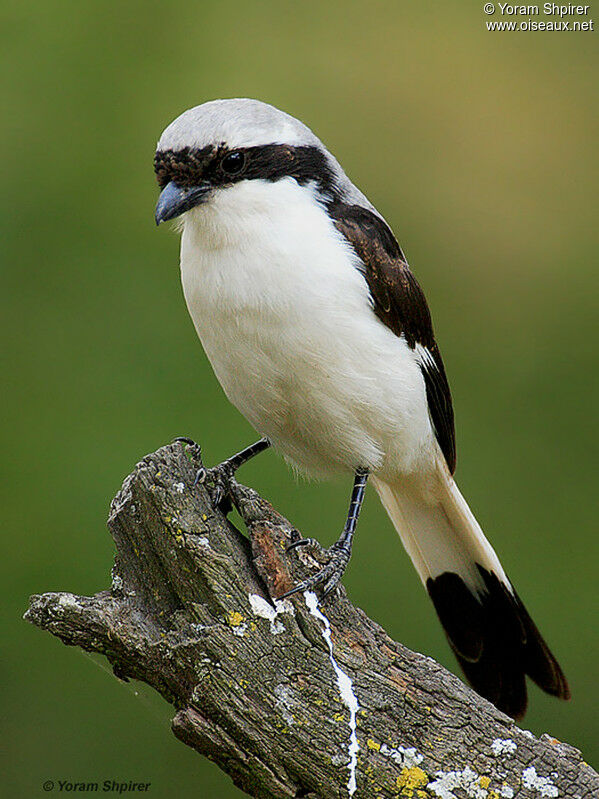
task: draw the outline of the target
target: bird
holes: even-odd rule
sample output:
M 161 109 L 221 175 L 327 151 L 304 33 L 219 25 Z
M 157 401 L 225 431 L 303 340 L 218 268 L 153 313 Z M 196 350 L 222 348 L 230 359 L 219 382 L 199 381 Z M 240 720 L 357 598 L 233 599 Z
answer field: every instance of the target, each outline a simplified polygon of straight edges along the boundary
M 386 220 L 345 174 L 335 157 L 304 123 L 268 103 L 246 98 L 212 100 L 182 112 L 160 135 L 153 164 L 160 192 L 155 214 L 156 224 L 175 219 L 181 235 L 180 268 L 185 301 L 202 346 L 226 395 L 262 438 L 220 464 L 231 475 L 244 463 L 271 446 L 302 473 L 320 478 L 340 474 L 354 479 L 347 518 L 338 541 L 329 549 L 329 562 L 317 573 L 285 594 L 315 589 L 324 597 L 337 586 L 347 566 L 368 478 L 374 486 L 434 606 L 454 654 L 473 689 L 511 717 L 520 718 L 527 708 L 527 675 L 550 695 L 566 699 L 570 696 L 567 679 L 519 597 L 454 480 L 456 453 L 454 415 L 449 385 L 425 296 Z M 311 542 L 303 538 L 292 547 Z

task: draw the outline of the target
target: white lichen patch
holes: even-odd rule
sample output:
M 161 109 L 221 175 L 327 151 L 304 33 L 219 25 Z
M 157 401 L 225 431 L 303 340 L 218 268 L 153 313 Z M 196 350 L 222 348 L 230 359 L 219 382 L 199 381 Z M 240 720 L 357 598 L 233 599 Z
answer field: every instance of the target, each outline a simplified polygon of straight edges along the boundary
M 293 704 L 293 694 L 288 685 L 280 684 L 274 688 L 274 694 L 277 699 L 275 703 L 275 707 L 280 713 L 286 723 L 290 726 L 294 725 L 296 722 L 291 711 Z
M 557 786 L 555 786 L 550 777 L 546 777 L 538 775 L 534 766 L 530 766 L 523 771 L 522 776 L 522 786 L 532 791 L 536 791 L 541 797 L 558 797 L 559 794 Z
M 198 623 L 192 623 L 191 622 L 190 627 L 195 634 L 200 634 L 204 632 L 205 630 L 209 629 L 209 625 Z
M 113 592 L 121 592 L 123 588 L 123 581 L 120 575 L 116 571 L 114 566 L 111 573 L 112 583 L 111 587 Z
M 390 758 L 401 768 L 412 768 L 419 765 L 423 761 L 424 757 L 414 748 L 408 748 L 401 746 L 394 748 L 390 747 L 386 744 L 382 744 L 379 751 L 384 755 Z
M 197 544 L 201 547 L 205 549 L 211 549 L 209 539 L 205 536 L 199 536 L 195 539 Z
M 75 608 L 79 609 L 80 605 L 76 596 L 70 593 L 64 593 L 59 596 L 58 605 L 62 608 Z
M 285 627 L 278 618 L 282 614 L 287 613 L 294 615 L 295 609 L 289 600 L 275 600 L 274 606 L 262 597 L 255 594 L 249 594 L 249 600 L 252 611 L 255 615 L 268 620 L 270 623 L 270 630 L 273 635 L 279 634 L 285 631 Z
M 234 635 L 238 637 L 243 637 L 247 631 L 248 627 L 247 623 L 242 623 L 237 626 L 231 627 L 231 630 Z
M 451 771 L 449 772 L 440 771 L 436 773 L 436 779 L 428 784 L 427 789 L 442 799 L 460 799 L 460 794 L 455 793 L 456 789 L 460 789 L 471 799 L 487 799 L 489 793 L 488 789 L 489 785 L 489 778 L 482 777 L 467 766 L 462 770 Z
M 173 484 L 173 488 L 177 493 L 181 494 L 184 492 L 185 486 L 183 482 L 177 482 Z
M 349 760 L 347 767 L 349 772 L 348 785 L 348 796 L 353 796 L 357 788 L 356 780 L 357 756 L 359 749 L 357 734 L 356 716 L 359 706 L 351 680 L 347 674 L 341 669 L 334 656 L 330 624 L 328 619 L 319 609 L 317 596 L 313 592 L 305 591 L 304 598 L 310 614 L 319 620 L 323 624 L 322 635 L 328 647 L 330 661 L 336 676 L 341 699 L 348 709 L 350 716 L 349 722 L 350 736 L 348 751 Z
M 495 757 L 506 756 L 512 755 L 517 749 L 516 743 L 510 739 L 501 739 L 497 738 L 492 741 L 491 748 L 492 752 Z
M 514 789 L 510 786 L 505 783 L 499 790 L 499 795 L 505 799 L 513 799 L 515 793 Z

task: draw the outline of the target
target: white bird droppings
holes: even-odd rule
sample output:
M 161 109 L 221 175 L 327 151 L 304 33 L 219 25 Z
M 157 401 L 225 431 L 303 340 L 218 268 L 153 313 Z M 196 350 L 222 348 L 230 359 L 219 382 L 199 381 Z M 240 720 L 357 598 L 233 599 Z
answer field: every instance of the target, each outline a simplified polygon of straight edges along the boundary
M 491 748 L 492 752 L 495 757 L 498 757 L 502 755 L 512 755 L 517 749 L 516 743 L 510 739 L 501 739 L 497 738 L 492 741 Z
M 259 595 L 253 594 L 249 594 L 249 601 L 253 614 L 266 619 L 270 622 L 270 632 L 274 635 L 284 632 L 285 627 L 277 618 L 280 614 L 287 613 L 294 615 L 295 611 L 293 606 L 289 600 L 275 600 L 274 608 L 269 602 Z
M 538 775 L 534 766 L 530 766 L 522 772 L 523 786 L 529 790 L 538 792 L 541 797 L 558 797 L 559 794 L 557 786 L 554 785 L 551 778 Z
M 349 711 L 350 740 L 348 750 L 349 761 L 347 767 L 349 771 L 348 788 L 349 797 L 353 796 L 357 786 L 356 782 L 357 754 L 359 750 L 357 735 L 356 715 L 359 708 L 358 700 L 354 692 L 352 683 L 350 678 L 339 666 L 334 656 L 329 619 L 319 610 L 317 597 L 313 592 L 305 591 L 304 596 L 306 604 L 311 614 L 322 622 L 323 626 L 322 634 L 329 651 L 329 658 L 335 672 L 342 701 L 347 707 Z

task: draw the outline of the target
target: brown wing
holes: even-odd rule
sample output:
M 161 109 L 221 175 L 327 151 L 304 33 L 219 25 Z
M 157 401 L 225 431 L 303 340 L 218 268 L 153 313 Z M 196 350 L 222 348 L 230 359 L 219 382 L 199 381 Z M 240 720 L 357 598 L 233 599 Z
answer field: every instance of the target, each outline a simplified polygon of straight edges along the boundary
M 362 263 L 361 270 L 370 290 L 374 311 L 378 318 L 398 336 L 403 335 L 409 347 L 414 351 L 424 377 L 430 418 L 439 444 L 451 473 L 455 471 L 456 453 L 453 406 L 449 386 L 440 352 L 434 338 L 430 312 L 423 292 L 408 266 L 404 256 L 393 234 L 384 221 L 370 211 L 359 206 L 338 202 L 329 204 L 329 211 L 336 227 L 352 246 Z

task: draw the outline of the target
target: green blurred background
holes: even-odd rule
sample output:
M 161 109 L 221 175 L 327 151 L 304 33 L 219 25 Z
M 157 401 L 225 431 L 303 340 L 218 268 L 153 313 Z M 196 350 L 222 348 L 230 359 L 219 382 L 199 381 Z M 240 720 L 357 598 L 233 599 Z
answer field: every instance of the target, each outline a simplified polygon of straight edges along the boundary
M 110 499 L 138 458 L 181 433 L 201 440 L 208 462 L 216 462 L 253 438 L 253 431 L 226 400 L 210 370 L 185 309 L 178 276 L 178 236 L 154 225 L 153 147 L 162 129 L 185 108 L 216 97 L 253 96 L 273 103 L 306 121 L 335 153 L 347 171 L 389 220 L 429 298 L 454 395 L 458 441 L 458 481 L 571 681 L 573 702 L 560 704 L 531 687 L 531 708 L 524 725 L 571 742 L 592 762 L 598 755 L 596 482 L 597 342 L 593 324 L 597 303 L 596 223 L 596 33 L 487 33 L 481 3 L 333 2 L 85 2 L 5 2 L 1 59 L 3 75 L 2 299 L 4 403 L 2 480 L 5 572 L 0 585 L 4 627 L 3 784 L 9 797 L 37 797 L 44 779 L 151 781 L 151 797 L 241 797 L 224 774 L 175 740 L 169 731 L 170 707 L 142 687 L 121 685 L 93 660 L 21 621 L 29 593 L 65 589 L 88 594 L 108 587 L 113 548 L 104 524 Z M 346 584 L 352 598 L 399 640 L 457 670 L 432 608 L 375 496 L 369 495 Z M 306 533 L 331 543 L 342 525 L 349 485 L 298 484 L 278 457 L 268 453 L 246 468 L 242 477 L 265 493 Z

